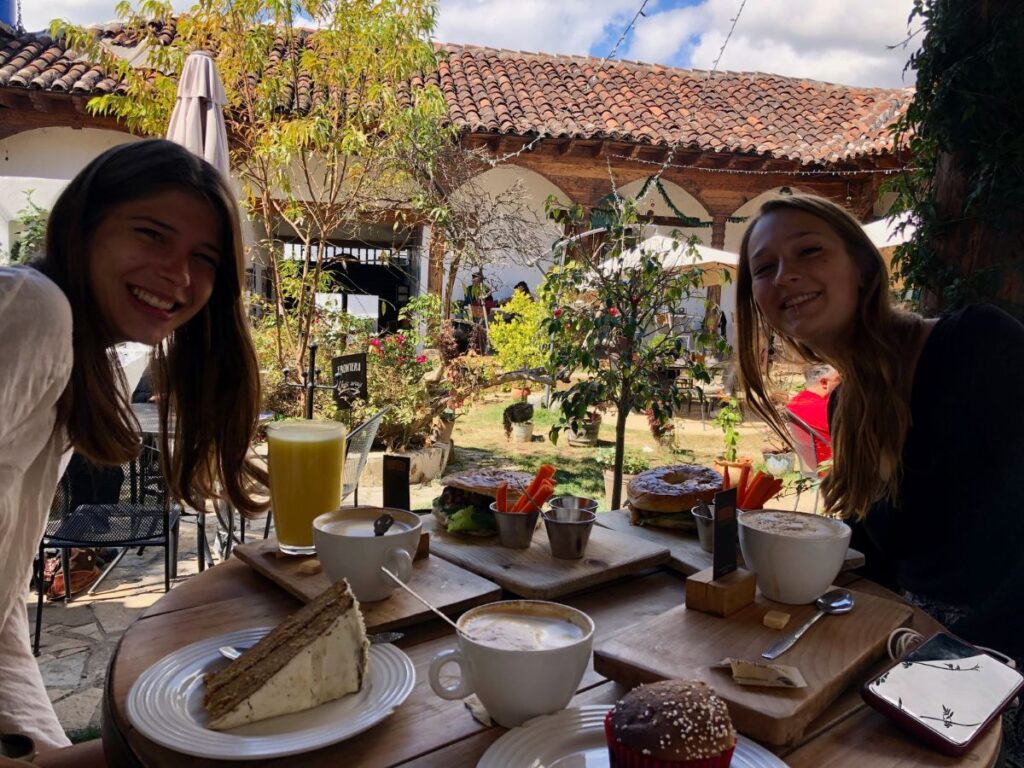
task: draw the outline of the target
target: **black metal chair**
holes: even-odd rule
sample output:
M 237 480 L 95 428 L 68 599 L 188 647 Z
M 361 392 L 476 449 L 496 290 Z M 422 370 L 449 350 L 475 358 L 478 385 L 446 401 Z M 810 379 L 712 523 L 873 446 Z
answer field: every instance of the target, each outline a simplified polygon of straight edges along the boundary
M 38 596 L 33 648 L 35 655 L 39 654 L 43 600 L 50 583 L 45 576 L 45 550 L 61 549 L 61 568 L 65 584 L 64 597 L 65 605 L 72 600 L 69 550 L 76 547 L 120 549 L 88 591 L 91 595 L 131 547 L 163 547 L 165 551 L 165 592 L 169 591 L 171 578 L 177 576 L 178 531 L 181 507 L 170 501 L 165 491 L 154 486 L 150 479 L 138 471 L 141 464 L 133 462 L 122 467 L 123 478 L 113 490 L 114 498 L 110 503 L 74 503 L 82 494 L 72 494 L 72 479 L 67 471 L 61 478 L 51 506 L 50 514 L 37 556 L 35 577 Z M 110 488 L 102 501 L 107 502 L 111 493 Z

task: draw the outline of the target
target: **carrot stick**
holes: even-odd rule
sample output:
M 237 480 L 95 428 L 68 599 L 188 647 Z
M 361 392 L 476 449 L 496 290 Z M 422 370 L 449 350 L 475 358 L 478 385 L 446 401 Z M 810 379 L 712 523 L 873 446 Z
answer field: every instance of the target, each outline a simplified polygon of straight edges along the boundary
M 527 495 L 531 497 L 535 497 L 541 486 L 544 481 L 552 478 L 555 472 L 554 466 L 548 464 L 543 464 L 538 470 L 536 474 L 526 490 Z
M 508 510 L 508 495 L 507 497 L 508 486 L 507 482 L 502 482 L 498 487 L 496 500 L 497 502 L 497 510 L 505 514 Z
M 536 490 L 532 491 L 528 488 L 523 490 L 523 494 L 519 499 L 511 511 L 514 513 L 527 513 L 532 505 L 536 506 L 535 498 L 538 491 Z M 531 483 L 532 488 L 533 483 Z
M 539 467 L 537 474 L 537 477 L 539 477 L 543 480 L 552 480 L 556 472 L 555 466 L 548 464 L 544 464 Z
M 746 497 L 746 492 L 748 485 L 749 478 L 751 470 L 751 464 L 748 462 L 742 466 L 739 479 L 737 483 L 737 506 L 742 508 Z
M 758 472 L 753 479 L 748 485 L 744 497 L 744 509 L 760 509 L 759 501 L 768 477 L 762 472 Z

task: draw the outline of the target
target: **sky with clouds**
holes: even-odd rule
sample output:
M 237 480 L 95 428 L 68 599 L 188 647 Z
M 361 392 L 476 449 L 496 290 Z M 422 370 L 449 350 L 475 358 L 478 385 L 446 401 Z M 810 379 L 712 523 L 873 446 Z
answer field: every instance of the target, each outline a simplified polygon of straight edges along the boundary
M 859 86 L 904 87 L 913 85 L 913 74 L 903 69 L 920 36 L 905 44 L 909 35 L 921 25 L 919 19 L 907 27 L 913 0 L 745 0 L 649 0 L 643 15 L 621 44 L 615 57 L 689 68 L 711 69 L 742 3 L 744 7 L 719 64 L 721 70 L 767 72 Z M 449 43 L 468 43 L 521 50 L 606 57 L 619 40 L 644 0 L 441 0 L 436 38 Z M 114 19 L 115 0 L 22 0 L 25 27 L 42 30 L 51 18 L 62 17 L 80 24 Z M 189 0 L 173 0 L 176 8 L 188 9 Z

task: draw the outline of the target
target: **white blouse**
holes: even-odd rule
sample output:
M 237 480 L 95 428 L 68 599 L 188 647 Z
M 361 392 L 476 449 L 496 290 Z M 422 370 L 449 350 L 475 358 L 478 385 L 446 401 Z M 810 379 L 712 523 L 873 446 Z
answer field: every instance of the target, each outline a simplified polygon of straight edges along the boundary
M 24 595 L 30 580 L 33 559 L 42 537 L 61 468 L 70 456 L 63 429 L 56 429 L 56 403 L 68 383 L 72 366 L 72 313 L 65 295 L 50 279 L 28 267 L 0 267 L 0 733 L 23 733 L 35 739 L 39 749 L 69 744 L 49 701 L 31 647 Z

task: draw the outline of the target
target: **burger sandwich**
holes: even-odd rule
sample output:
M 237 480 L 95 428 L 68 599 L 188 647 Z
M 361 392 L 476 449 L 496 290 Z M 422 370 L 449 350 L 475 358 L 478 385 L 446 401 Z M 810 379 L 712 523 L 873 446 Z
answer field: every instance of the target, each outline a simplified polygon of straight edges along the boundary
M 513 503 L 529 485 L 533 478 L 530 473 L 499 469 L 483 469 L 449 475 L 440 480 L 444 488 L 442 494 L 433 501 L 432 510 L 434 518 L 449 532 L 469 535 L 488 536 L 496 534 L 496 526 L 494 516 L 490 509 L 491 503 L 495 501 L 499 487 L 503 482 L 507 484 L 509 502 Z
M 694 529 L 696 525 L 689 510 L 700 502 L 713 503 L 715 494 L 722 490 L 724 478 L 717 472 L 701 465 L 678 464 L 656 468 L 637 474 L 630 482 L 627 488 L 627 502 L 631 524 L 657 527 Z

